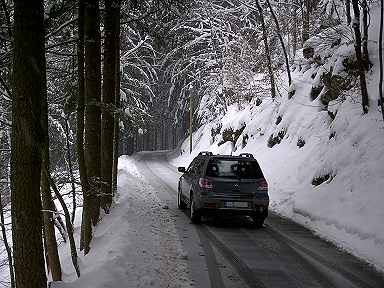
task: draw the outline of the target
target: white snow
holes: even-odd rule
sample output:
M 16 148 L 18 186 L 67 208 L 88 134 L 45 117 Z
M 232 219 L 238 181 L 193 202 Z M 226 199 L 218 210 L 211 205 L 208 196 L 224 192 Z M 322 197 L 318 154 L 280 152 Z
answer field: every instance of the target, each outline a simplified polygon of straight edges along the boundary
M 107 287 L 190 287 L 190 281 L 187 275 L 187 265 L 184 253 L 170 214 L 164 208 L 152 187 L 145 181 L 136 168 L 134 159 L 123 155 L 119 160 L 118 189 L 119 195 L 110 215 L 104 215 L 101 221 L 95 230 L 90 253 L 84 257 L 80 251 L 79 253 L 81 276 L 78 280 L 72 266 L 68 247 L 64 246 L 60 247 L 61 257 L 63 268 L 63 282 L 56 282 L 51 286 L 57 288 L 84 287 L 88 288 Z M 77 244 L 80 226 L 76 227 Z
M 384 164 L 384 127 L 379 113 L 375 111 L 362 117 L 359 104 L 346 102 L 341 105 L 336 118 L 332 125 L 326 112 L 312 112 L 315 108 L 293 103 L 289 107 L 284 108 L 283 119 L 279 125 L 274 125 L 277 115 L 281 114 L 277 106 L 269 101 L 257 108 L 242 110 L 225 115 L 221 120 L 223 126 L 239 127 L 244 118 L 248 117 L 247 125 L 235 146 L 230 141 L 218 147 L 219 137 L 211 144 L 211 124 L 204 125 L 194 133 L 194 150 L 189 155 L 189 138 L 182 144 L 181 149 L 184 153 L 170 160 L 174 166 L 187 166 L 200 151 L 211 151 L 216 154 L 236 155 L 243 152 L 253 153 L 260 163 L 270 187 L 269 192 L 271 200 L 270 208 L 277 213 L 290 218 L 310 228 L 323 237 L 384 270 L 384 211 L 382 204 L 384 200 Z M 287 133 L 281 143 L 271 148 L 267 147 L 268 138 L 273 132 L 277 133 L 283 127 L 287 129 Z M 332 175 L 332 179 L 318 186 L 311 185 L 312 178 L 328 174 Z M 306 141 L 305 147 L 299 148 L 295 145 L 300 136 Z M 250 136 L 247 145 L 242 149 L 241 144 L 243 135 Z M 334 131 L 336 136 L 329 140 L 329 134 Z M 229 107 L 235 110 L 236 106 Z M 258 112 L 252 114 L 254 109 Z
M 312 102 L 310 98 L 311 87 L 319 85 L 321 74 L 333 68 L 334 75 L 345 75 L 342 59 L 354 55 L 353 45 L 343 38 L 339 47 L 331 48 L 330 43 L 315 47 L 315 54 L 321 57 L 322 64 L 317 64 L 303 58 L 300 50 L 292 68 L 293 83 L 291 87 L 280 87 L 281 96 L 274 101 L 265 97 L 260 107 L 253 102 L 240 105 L 236 104 L 229 106 L 227 112 L 203 125 L 193 134 L 193 151 L 189 155 L 189 138 L 181 146 L 181 154 L 169 161 L 176 166 L 187 166 L 200 151 L 211 151 L 216 154 L 238 154 L 244 152 L 253 153 L 259 162 L 269 184 L 270 209 L 311 229 L 317 234 L 370 263 L 380 270 L 384 272 L 384 164 L 384 125 L 381 114 L 377 107 L 378 91 L 378 62 L 376 42 L 369 42 L 370 60 L 374 65 L 367 75 L 367 81 L 371 106 L 368 114 L 363 115 L 358 85 L 342 94 L 338 99 L 329 103 L 328 111 L 337 112 L 334 120 L 323 110 L 319 97 Z M 246 126 L 236 143 L 228 142 L 219 146 L 224 129 L 231 128 L 236 131 L 245 124 Z M 277 136 L 279 131 L 286 131 L 282 141 L 271 148 L 267 146 L 268 140 L 271 135 Z M 313 178 L 329 175 L 330 179 L 317 186 L 312 185 Z M 371 39 L 376 39 L 377 23 L 372 22 L 370 28 Z M 282 73 L 278 78 L 278 83 L 288 83 L 286 76 Z M 298 139 L 303 139 L 306 143 L 301 149 L 297 145 Z M 371 13 L 378 18 L 378 9 L 372 6 Z M 220 127 L 220 133 L 212 137 L 211 131 Z M 295 95 L 289 100 L 287 93 L 295 89 Z M 276 124 L 277 116 L 282 116 L 281 122 Z M 243 137 L 249 137 L 246 142 L 243 148 Z M 315 36 L 309 42 L 317 43 Z M 207 119 L 211 119 L 209 115 L 203 115 Z

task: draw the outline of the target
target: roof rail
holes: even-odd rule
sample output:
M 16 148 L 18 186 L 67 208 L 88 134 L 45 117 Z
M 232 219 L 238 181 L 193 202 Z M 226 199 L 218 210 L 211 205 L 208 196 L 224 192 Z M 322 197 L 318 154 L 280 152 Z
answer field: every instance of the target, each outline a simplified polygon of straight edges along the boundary
M 200 151 L 198 155 L 204 155 L 209 156 L 213 155 L 213 153 L 209 151 L 201 151 L 201 153 Z
M 252 158 L 254 158 L 253 154 L 249 153 L 242 153 L 238 155 L 240 156 L 238 157 Z

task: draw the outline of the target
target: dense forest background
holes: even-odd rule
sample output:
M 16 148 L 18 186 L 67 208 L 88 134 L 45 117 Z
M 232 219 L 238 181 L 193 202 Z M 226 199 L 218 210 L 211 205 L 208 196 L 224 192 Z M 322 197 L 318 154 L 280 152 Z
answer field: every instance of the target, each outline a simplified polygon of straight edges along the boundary
M 244 1 L 240 0 L 149 0 L 143 1 L 53 0 L 1 0 L 0 19 L 0 177 L 2 238 L 4 243 L 0 265 L 7 274 L 2 281 L 11 287 L 46 287 L 46 271 L 54 282 L 62 279 L 62 275 L 57 248 L 58 243 L 69 241 L 74 266 L 80 278 L 81 273 L 77 259 L 79 249 L 86 254 L 92 249 L 92 231 L 101 217 L 107 217 L 116 192 L 117 160 L 120 155 L 146 150 L 174 149 L 193 131 L 227 112 L 229 106 L 236 104 L 240 107 L 251 103 L 258 106 L 269 98 L 278 106 L 286 92 L 289 98 L 295 97 L 296 88 L 292 83 L 291 68 L 300 69 L 309 63 L 323 69 L 309 93 L 317 108 L 335 118 L 332 101 L 345 101 L 345 91 L 358 88 L 362 114 L 379 109 L 384 114 L 382 88 L 382 18 L 370 16 L 370 8 L 378 4 L 383 9 L 383 1 L 345 0 Z M 368 91 L 366 80 L 372 66 L 368 43 L 379 46 L 380 80 L 376 92 Z M 319 55 L 316 51 L 321 47 L 330 53 L 343 45 L 354 47 L 354 51 L 342 59 L 340 65 L 330 68 L 324 64 L 331 55 Z M 75 210 L 82 207 L 81 243 L 75 243 L 73 236 Z M 379 39 L 368 39 L 368 26 L 381 21 Z M 240 130 L 223 133 L 223 140 L 233 142 Z M 272 135 L 270 146 L 278 142 L 281 135 Z M 209 137 L 219 134 L 221 127 L 215 127 Z

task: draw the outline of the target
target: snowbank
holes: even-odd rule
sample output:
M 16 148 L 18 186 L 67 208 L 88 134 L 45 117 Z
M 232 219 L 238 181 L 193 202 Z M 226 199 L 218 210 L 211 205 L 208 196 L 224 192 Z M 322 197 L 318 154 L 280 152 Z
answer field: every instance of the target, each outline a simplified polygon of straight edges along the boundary
M 318 112 L 316 116 L 309 119 L 307 114 L 309 108 L 296 109 L 295 104 L 288 108 L 284 117 L 289 119 L 276 126 L 274 122 L 280 111 L 277 106 L 271 110 L 272 103 L 267 103 L 257 108 L 257 113 L 253 114 L 251 109 L 237 110 L 236 117 L 241 120 L 240 114 L 249 117 L 244 131 L 235 145 L 228 142 L 219 146 L 220 139 L 210 143 L 211 124 L 203 126 L 194 133 L 195 142 L 192 154 L 188 153 L 189 145 L 188 138 L 181 147 L 184 154 L 170 160 L 174 166 L 187 166 L 200 151 L 211 151 L 216 154 L 238 154 L 244 152 L 253 153 L 261 165 L 270 187 L 271 209 L 312 229 L 321 236 L 384 270 L 384 210 L 382 206 L 384 199 L 383 189 L 384 185 L 384 149 L 383 124 L 378 113 L 374 112 L 362 117 L 357 104 L 346 102 L 340 109 L 332 126 L 323 112 Z M 271 148 L 267 146 L 269 135 L 285 126 L 288 131 L 280 143 Z M 330 178 L 319 186 L 312 185 L 313 178 L 330 174 Z M 296 141 L 300 138 L 305 139 L 305 147 L 299 148 Z M 246 134 L 250 138 L 243 148 L 241 140 Z M 228 123 L 228 117 L 224 116 L 221 123 Z M 235 118 L 230 123 L 237 125 Z M 335 135 L 329 140 L 331 134 Z M 229 109 L 237 109 L 233 106 Z
M 71 262 L 68 247 L 62 246 L 60 251 L 63 268 L 64 282 L 52 284 L 56 288 L 85 287 L 89 288 L 106 287 L 190 287 L 190 282 L 187 276 L 187 264 L 172 220 L 168 212 L 162 208 L 163 206 L 150 185 L 144 181 L 135 165 L 135 160 L 129 157 L 123 156 L 119 160 L 118 189 L 119 195 L 110 215 L 105 215 L 95 230 L 90 253 L 85 256 L 80 255 L 81 277 L 77 280 Z M 79 227 L 76 228 L 78 238 Z
M 260 163 L 270 187 L 271 209 L 308 227 L 321 236 L 372 264 L 380 270 L 384 270 L 384 176 L 384 125 L 381 114 L 377 107 L 378 91 L 378 64 L 376 43 L 372 42 L 369 47 L 373 68 L 366 74 L 371 106 L 368 114 L 362 115 L 358 85 L 344 91 L 326 106 L 320 101 L 325 89 L 312 94 L 312 88 L 321 85 L 323 74 L 347 76 L 344 66 L 343 60 L 353 55 L 353 45 L 344 39 L 337 45 L 315 46 L 316 38 L 314 37 L 308 43 L 314 42 L 315 49 L 313 58 L 305 59 L 300 52 L 292 68 L 293 83 L 291 87 L 280 87 L 281 97 L 275 100 L 265 98 L 261 104 L 255 102 L 229 106 L 225 114 L 199 128 L 194 134 L 193 152 L 189 155 L 189 143 L 187 138 L 181 147 L 182 154 L 170 160 L 174 166 L 187 166 L 198 153 L 205 150 L 218 154 L 238 154 L 244 152 L 253 153 Z M 223 134 L 238 131 L 240 135 L 233 134 L 233 141 L 226 141 L 223 145 Z M 372 23 L 370 34 L 375 39 L 376 24 Z M 280 75 L 278 83 L 286 83 L 285 75 Z M 289 100 L 288 91 L 294 91 L 294 95 Z M 371 8 L 372 14 L 377 16 L 378 10 Z

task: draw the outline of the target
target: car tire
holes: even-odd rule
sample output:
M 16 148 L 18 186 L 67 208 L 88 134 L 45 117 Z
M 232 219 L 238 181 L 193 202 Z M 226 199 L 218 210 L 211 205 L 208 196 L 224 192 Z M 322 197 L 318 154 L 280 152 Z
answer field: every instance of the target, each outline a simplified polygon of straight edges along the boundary
M 182 210 L 186 209 L 187 207 L 186 203 L 183 200 L 181 194 L 180 187 L 178 190 L 177 200 L 177 204 L 179 209 Z
M 254 216 L 252 218 L 253 223 L 252 224 L 253 227 L 256 228 L 260 229 L 264 227 L 264 222 L 265 218 L 262 218 Z
M 195 203 L 193 197 L 193 196 L 191 193 L 190 200 L 190 218 L 192 222 L 192 223 L 197 224 L 201 223 L 201 216 L 199 212 L 195 208 Z

